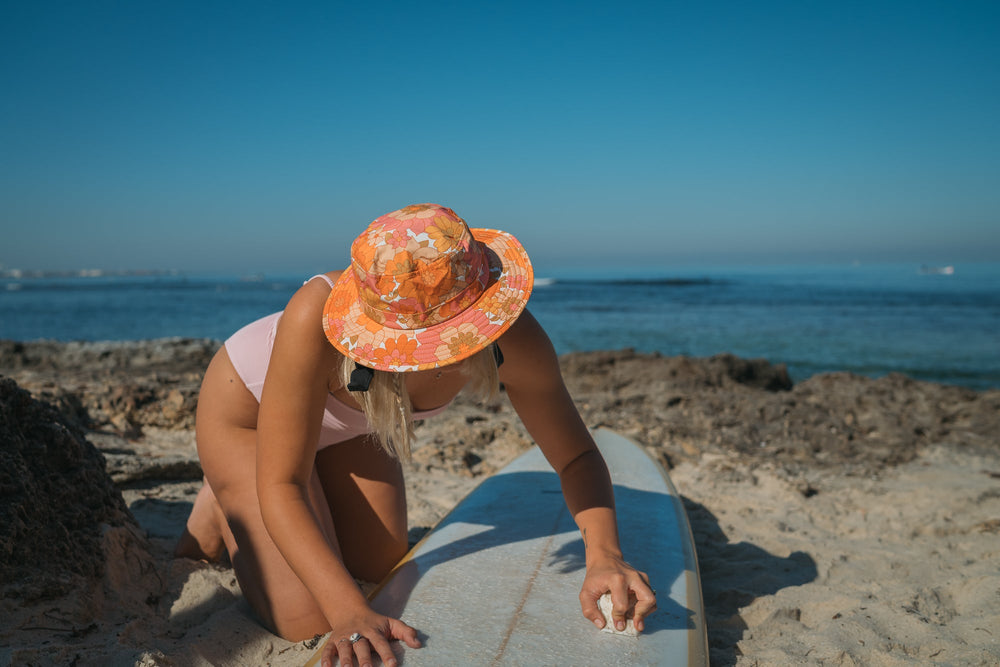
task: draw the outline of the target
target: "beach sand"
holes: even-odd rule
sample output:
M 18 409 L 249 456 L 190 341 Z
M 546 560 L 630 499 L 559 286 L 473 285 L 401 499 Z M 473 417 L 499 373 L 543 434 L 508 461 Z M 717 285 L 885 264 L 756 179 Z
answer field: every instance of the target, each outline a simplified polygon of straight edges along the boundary
M 685 500 L 698 551 L 713 665 L 996 665 L 1000 661 L 1000 391 L 980 392 L 916 381 L 896 375 L 875 380 L 847 374 L 826 374 L 793 385 L 781 367 L 724 355 L 709 359 L 669 358 L 626 351 L 569 354 L 561 359 L 567 382 L 588 425 L 610 427 L 646 446 L 665 466 Z M 98 571 L 58 579 L 46 565 L 66 550 L 48 541 L 30 562 L 7 563 L 18 579 L 0 579 L 0 665 L 301 665 L 318 642 L 285 642 L 256 624 L 229 567 L 169 557 L 201 481 L 192 432 L 199 377 L 217 343 L 213 341 L 167 340 L 116 344 L 0 343 L 0 373 L 49 404 L 103 454 L 105 468 L 125 506 L 109 509 L 97 527 Z M 418 445 L 406 469 L 411 541 L 416 540 L 477 484 L 531 445 L 530 439 L 505 400 L 485 407 L 460 397 L 453 409 L 417 427 Z M 6 388 L 3 429 L 12 429 L 10 406 L 28 400 L 11 385 Z M 0 559 L 19 553 L 5 542 Z

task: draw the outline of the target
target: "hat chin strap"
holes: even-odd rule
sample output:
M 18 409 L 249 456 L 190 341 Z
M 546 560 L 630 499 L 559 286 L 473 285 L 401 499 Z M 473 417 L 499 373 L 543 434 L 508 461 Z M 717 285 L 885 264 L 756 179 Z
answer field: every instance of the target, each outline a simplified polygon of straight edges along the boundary
M 374 370 L 361 364 L 356 362 L 354 370 L 351 373 L 350 380 L 347 386 L 348 391 L 353 392 L 366 392 L 370 387 L 374 374 Z

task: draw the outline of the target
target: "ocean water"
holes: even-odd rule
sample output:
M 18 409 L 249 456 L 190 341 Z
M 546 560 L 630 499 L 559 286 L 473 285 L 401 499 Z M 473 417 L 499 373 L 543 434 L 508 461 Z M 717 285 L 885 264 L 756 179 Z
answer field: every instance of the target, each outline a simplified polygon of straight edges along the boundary
M 930 273 L 914 265 L 885 265 L 782 267 L 704 267 L 669 270 L 537 271 L 537 282 L 529 307 L 548 332 L 558 352 L 626 348 L 672 355 L 708 356 L 722 352 L 785 363 L 796 382 L 820 372 L 845 370 L 874 377 L 898 371 L 913 377 L 982 389 L 1000 387 L 1000 264 L 955 265 L 953 274 Z M 0 278 L 0 339 L 125 340 L 175 336 L 223 339 L 246 322 L 282 308 L 304 277 L 258 276 L 248 280 L 230 276 L 185 275 Z

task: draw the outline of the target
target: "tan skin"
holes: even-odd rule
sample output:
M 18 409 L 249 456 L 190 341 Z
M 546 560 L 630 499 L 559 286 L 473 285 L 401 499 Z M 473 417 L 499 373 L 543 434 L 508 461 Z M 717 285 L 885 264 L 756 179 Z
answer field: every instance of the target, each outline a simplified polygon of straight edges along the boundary
M 330 665 L 335 654 L 343 664 L 371 665 L 375 653 L 389 666 L 397 664 L 388 642 L 398 639 L 413 648 L 420 646 L 416 630 L 400 620 L 374 613 L 354 579 L 380 581 L 407 551 L 406 502 L 401 465 L 364 436 L 315 451 L 327 392 L 354 408 L 358 404 L 338 379 L 343 356 L 327 341 L 320 322 L 329 287 L 317 279 L 301 287 L 290 301 L 279 324 L 260 404 L 243 384 L 223 348 L 212 361 L 203 381 L 197 416 L 197 441 L 206 479 L 177 550 L 177 555 L 214 559 L 227 549 L 244 595 L 266 626 L 294 642 L 332 631 L 321 661 Z M 610 590 L 615 624 L 622 630 L 627 613 L 641 632 L 644 620 L 657 603 L 645 575 L 626 564 L 619 547 L 612 489 L 607 468 L 564 385 L 552 345 L 536 320 L 526 310 L 499 340 L 506 361 L 498 372 L 513 407 L 561 480 L 564 496 L 586 544 L 586 575 L 579 598 L 583 615 L 600 628 L 605 625 L 596 600 Z M 468 381 L 458 364 L 435 370 L 406 373 L 406 386 L 415 410 L 425 410 L 449 403 Z M 365 638 L 353 645 L 345 639 L 356 631 Z M 341 272 L 326 274 L 335 281 Z

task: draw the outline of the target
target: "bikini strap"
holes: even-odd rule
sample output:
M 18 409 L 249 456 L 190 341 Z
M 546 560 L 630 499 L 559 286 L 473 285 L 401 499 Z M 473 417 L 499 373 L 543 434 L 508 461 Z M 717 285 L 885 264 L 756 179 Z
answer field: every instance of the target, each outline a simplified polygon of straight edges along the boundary
M 304 281 L 303 285 L 304 285 L 313 280 L 317 278 L 321 278 L 328 284 L 331 289 L 335 286 L 333 280 L 329 278 L 326 274 L 317 274 L 308 279 L 309 280 Z

